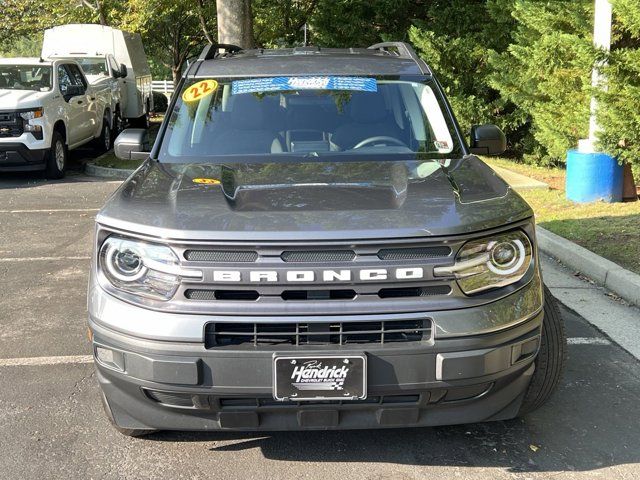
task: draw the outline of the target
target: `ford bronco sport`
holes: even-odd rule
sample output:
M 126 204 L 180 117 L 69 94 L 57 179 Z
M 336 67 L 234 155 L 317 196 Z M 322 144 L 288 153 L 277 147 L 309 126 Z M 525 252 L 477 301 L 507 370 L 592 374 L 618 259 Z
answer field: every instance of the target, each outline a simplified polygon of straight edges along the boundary
M 529 412 L 545 402 L 558 383 L 566 351 L 563 325 L 553 299 L 542 284 L 532 209 L 475 154 L 500 154 L 505 148 L 505 136 L 493 125 L 474 126 L 467 145 L 439 83 L 428 66 L 406 43 L 381 43 L 365 49 L 302 48 L 246 51 L 230 45 L 210 45 L 186 71 L 150 153 L 142 130 L 124 130 L 115 143 L 120 158 L 146 158 L 140 168 L 118 189 L 98 214 L 88 299 L 89 321 L 97 372 L 107 415 L 120 432 L 137 436 L 155 430 L 263 430 L 368 428 L 442 425 L 508 419 Z

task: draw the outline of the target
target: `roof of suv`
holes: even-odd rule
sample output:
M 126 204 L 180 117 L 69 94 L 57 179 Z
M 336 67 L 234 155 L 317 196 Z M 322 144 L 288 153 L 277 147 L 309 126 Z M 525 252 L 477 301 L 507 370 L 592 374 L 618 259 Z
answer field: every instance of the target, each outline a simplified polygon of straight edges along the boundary
M 368 48 L 353 48 L 345 49 L 310 47 L 301 47 L 281 49 L 266 49 L 244 50 L 231 45 L 212 45 L 205 47 L 197 62 L 186 72 L 188 77 L 242 77 L 288 75 L 431 75 L 430 69 L 417 55 L 408 44 L 397 42 L 389 42 L 373 45 Z

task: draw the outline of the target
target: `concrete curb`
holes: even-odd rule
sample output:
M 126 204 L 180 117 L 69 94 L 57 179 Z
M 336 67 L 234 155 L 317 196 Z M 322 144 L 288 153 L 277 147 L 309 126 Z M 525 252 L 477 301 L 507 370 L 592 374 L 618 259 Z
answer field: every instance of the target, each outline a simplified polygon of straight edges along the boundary
M 566 265 L 590 278 L 597 283 L 632 304 L 640 306 L 640 276 L 572 242 L 537 225 L 536 229 L 539 248 L 544 252 L 560 261 Z
M 134 169 L 120 169 L 97 166 L 93 163 L 111 154 L 110 150 L 86 164 L 84 170 L 87 175 L 102 178 L 125 180 L 136 170 Z
M 135 170 L 121 169 L 111 168 L 98 166 L 88 163 L 85 166 L 85 173 L 90 176 L 104 178 L 126 180 Z

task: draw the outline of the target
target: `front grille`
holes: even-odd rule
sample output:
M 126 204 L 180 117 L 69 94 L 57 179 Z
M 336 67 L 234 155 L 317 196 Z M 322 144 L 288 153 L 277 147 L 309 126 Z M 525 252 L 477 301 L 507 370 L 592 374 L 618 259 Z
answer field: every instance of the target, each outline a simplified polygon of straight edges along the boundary
M 255 262 L 258 258 L 258 253 L 254 251 L 209 250 L 186 250 L 184 254 L 186 260 L 192 261 L 209 262 L 232 263 L 248 263 Z
M 353 300 L 356 296 L 356 292 L 351 289 L 344 289 L 340 290 L 286 290 L 281 295 L 282 299 L 286 301 L 295 300 Z
M 23 122 L 17 113 L 13 112 L 0 112 L 0 137 L 17 137 L 23 134 Z
M 282 260 L 285 262 L 309 263 L 336 262 L 348 262 L 353 261 L 356 257 L 356 253 L 351 250 L 316 250 L 312 251 L 284 251 L 281 255 Z
M 347 301 L 355 299 L 359 294 L 353 289 L 286 289 L 278 296 L 284 301 L 312 301 L 335 300 Z M 226 300 L 243 301 L 256 301 L 262 296 L 257 290 L 229 289 L 188 289 L 183 293 L 188 300 L 201 301 L 222 301 Z M 442 295 L 448 295 L 451 291 L 451 286 L 445 285 L 424 286 L 393 288 L 382 288 L 377 292 L 377 296 L 382 299 L 393 298 L 415 298 Z
M 449 265 L 465 239 L 426 239 L 351 240 L 310 243 L 289 241 L 284 243 L 244 241 L 189 244 L 181 243 L 174 245 L 182 267 L 202 271 L 202 280 L 184 278 L 172 302 L 180 311 L 203 314 L 239 315 L 239 308 L 256 308 L 266 315 L 282 315 L 302 317 L 310 315 L 332 317 L 350 314 L 388 314 L 456 308 L 456 300 L 471 303 L 461 293 L 454 280 L 434 276 L 434 267 Z
M 378 257 L 382 260 L 404 260 L 423 259 L 445 257 L 449 256 L 451 253 L 451 248 L 447 246 L 432 246 L 428 247 L 383 249 L 378 252 Z
M 378 293 L 379 298 L 392 298 L 415 297 L 422 297 L 440 295 L 448 295 L 451 291 L 451 287 L 448 285 L 438 285 L 434 286 L 416 287 L 392 288 L 383 288 Z
M 259 293 L 254 290 L 218 290 L 196 289 L 189 289 L 185 291 L 185 298 L 192 300 L 204 301 L 225 300 L 248 301 L 253 301 L 259 299 Z
M 275 322 L 263 323 L 208 323 L 205 330 L 205 348 L 210 348 L 234 346 L 299 346 L 340 345 L 383 344 L 403 342 L 414 342 L 429 341 L 431 337 L 431 321 L 427 319 L 417 319 L 413 320 L 365 321 L 360 322 L 294 323 Z

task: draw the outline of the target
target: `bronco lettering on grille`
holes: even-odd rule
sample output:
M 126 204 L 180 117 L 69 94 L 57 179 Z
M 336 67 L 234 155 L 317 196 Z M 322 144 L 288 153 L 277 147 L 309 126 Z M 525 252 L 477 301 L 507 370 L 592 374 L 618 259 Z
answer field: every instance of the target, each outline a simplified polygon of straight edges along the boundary
M 353 270 L 355 269 L 323 270 L 316 271 L 312 270 L 256 270 L 249 271 L 227 270 L 216 270 L 213 275 L 213 281 L 217 283 L 300 283 L 319 282 L 324 283 L 349 282 L 354 280 L 367 281 L 376 281 L 393 279 L 400 280 L 419 280 L 424 278 L 424 269 L 419 267 L 388 269 L 380 268 Z

